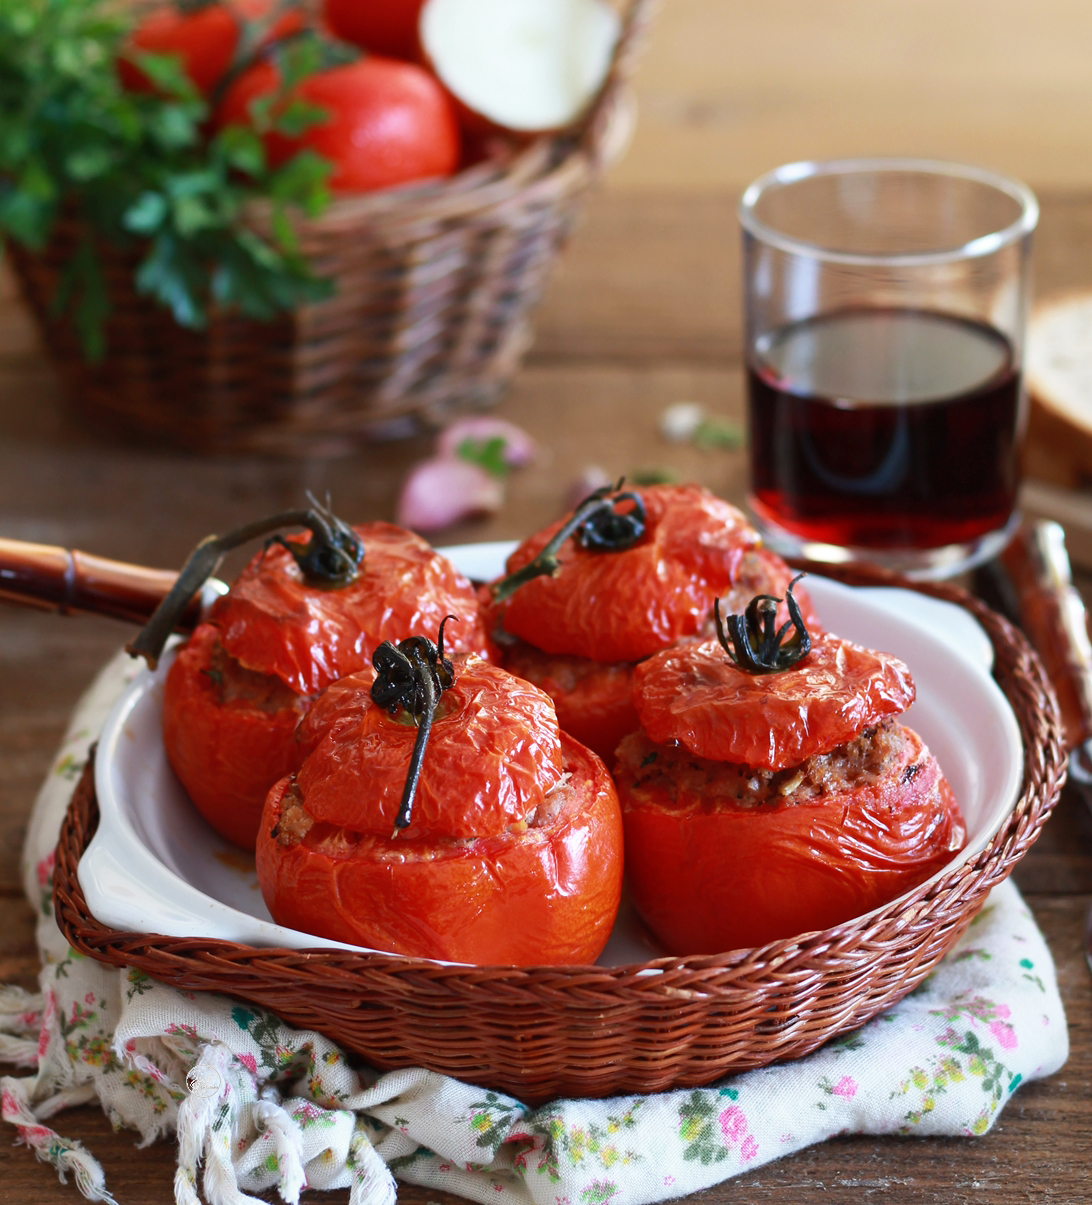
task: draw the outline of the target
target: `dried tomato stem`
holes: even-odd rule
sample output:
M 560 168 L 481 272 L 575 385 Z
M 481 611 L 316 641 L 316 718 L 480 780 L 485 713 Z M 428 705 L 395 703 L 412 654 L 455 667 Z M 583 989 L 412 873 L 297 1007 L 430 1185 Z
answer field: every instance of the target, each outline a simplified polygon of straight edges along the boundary
M 413 716 L 417 732 L 399 810 L 396 817 L 393 838 L 410 823 L 412 807 L 436 710 L 443 692 L 451 687 L 455 680 L 453 663 L 443 656 L 444 629 L 447 621 L 456 617 L 448 614 L 440 623 L 437 644 L 422 636 L 411 636 L 396 645 L 384 640 L 376 649 L 372 661 L 377 674 L 370 693 L 373 701 L 393 715 L 404 709 Z
M 733 614 L 722 620 L 719 597 L 714 602 L 714 615 L 718 641 L 733 663 L 746 672 L 756 674 L 781 672 L 800 661 L 811 651 L 811 640 L 798 605 L 792 593 L 793 586 L 805 575 L 801 572 L 789 583 L 784 600 L 765 594 L 755 596 L 748 605 L 744 614 Z M 785 600 L 791 619 L 777 629 L 776 624 L 777 606 Z M 791 641 L 783 643 L 790 628 L 796 629 Z
M 440 699 L 441 691 L 434 682 L 431 674 L 425 673 L 421 677 L 421 686 L 426 696 L 422 714 L 414 714 L 417 732 L 400 806 L 395 821 L 393 837 L 410 824 L 412 808 L 434 719 L 435 711 Z
M 644 506 L 639 494 L 630 492 L 620 493 L 622 480 L 617 485 L 604 487 L 592 493 L 580 503 L 569 518 L 532 560 L 490 587 L 495 602 L 504 602 L 523 585 L 539 576 L 556 574 L 560 567 L 558 553 L 563 544 L 572 536 L 590 532 L 585 545 L 603 551 L 619 551 L 634 544 L 644 533 Z M 618 516 L 614 506 L 621 501 L 633 501 L 633 511 Z M 602 530 L 596 530 L 597 521 Z
M 356 579 L 364 551 L 363 545 L 352 529 L 323 507 L 315 503 L 310 509 L 284 512 L 246 525 L 221 536 L 210 536 L 200 542 L 187 561 L 174 585 L 135 639 L 125 647 L 131 655 L 144 657 L 149 667 L 155 669 L 164 646 L 186 608 L 205 583 L 216 571 L 227 552 L 251 540 L 286 527 L 307 527 L 312 533 L 312 540 L 304 549 L 298 550 L 287 545 L 309 584 L 328 587 L 344 586 Z

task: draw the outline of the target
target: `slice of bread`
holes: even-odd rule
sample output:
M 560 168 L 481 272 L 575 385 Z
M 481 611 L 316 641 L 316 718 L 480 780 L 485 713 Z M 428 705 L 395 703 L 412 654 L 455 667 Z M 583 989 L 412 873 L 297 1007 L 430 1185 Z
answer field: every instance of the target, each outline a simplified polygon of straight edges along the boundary
M 1092 480 L 1092 289 L 1049 297 L 1034 308 L 1029 325 L 1025 362 L 1025 382 L 1030 401 L 1029 425 L 1024 450 L 1024 471 L 1026 476 L 1071 488 Z

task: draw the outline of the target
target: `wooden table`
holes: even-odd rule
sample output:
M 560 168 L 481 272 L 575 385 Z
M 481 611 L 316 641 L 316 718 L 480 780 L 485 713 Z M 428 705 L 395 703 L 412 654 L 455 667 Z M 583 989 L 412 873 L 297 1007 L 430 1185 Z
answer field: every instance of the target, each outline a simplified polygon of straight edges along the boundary
M 735 197 L 749 177 L 790 158 L 885 150 L 977 160 L 1027 177 L 1045 202 L 1036 258 L 1039 289 L 1047 291 L 1092 280 L 1092 124 L 1070 119 L 1085 103 L 1092 34 L 1077 0 L 1049 0 L 1034 15 L 1013 0 L 922 1 L 834 0 L 827 4 L 671 0 L 638 83 L 642 109 L 637 142 L 609 188 L 596 198 L 539 314 L 536 345 L 500 412 L 541 440 L 542 458 L 512 477 L 504 514 L 443 533 L 445 542 L 517 537 L 559 514 L 570 482 L 590 463 L 616 474 L 666 467 L 740 502 L 744 489 L 743 453 L 685 448 L 661 440 L 657 422 L 665 405 L 689 399 L 738 422 L 743 416 Z M 427 440 L 370 448 L 345 461 L 198 460 L 167 449 L 102 442 L 66 417 L 58 386 L 6 278 L 0 275 L 0 533 L 161 566 L 176 566 L 199 537 L 330 490 L 340 511 L 357 520 L 391 517 L 398 483 Z M 1081 949 L 1084 916 L 1092 902 L 1092 815 L 1068 795 L 1016 875 L 1054 953 L 1070 1025 L 1072 1053 L 1061 1073 L 1020 1087 L 989 1136 L 972 1140 L 838 1138 L 699 1194 L 706 1202 L 857 1203 L 882 1195 L 902 1203 L 1089 1201 L 1089 1136 L 1092 1132 L 1092 980 Z M 75 701 L 99 666 L 127 636 L 123 626 L 96 618 L 66 619 L 0 605 L 0 982 L 36 983 L 32 913 L 19 887 L 18 856 L 29 808 Z M 100 1112 L 86 1107 L 57 1116 L 59 1131 L 82 1140 L 105 1165 L 108 1186 L 120 1202 L 169 1203 L 175 1154 L 170 1142 L 137 1153 L 131 1133 L 114 1134 Z M 0 1141 L 0 1201 L 31 1205 L 81 1199 L 23 1149 L 11 1147 L 6 1129 Z M 458 1199 L 405 1186 L 404 1203 Z M 305 1194 L 308 1201 L 344 1201 L 346 1194 Z M 988 28 L 989 54 L 976 53 Z

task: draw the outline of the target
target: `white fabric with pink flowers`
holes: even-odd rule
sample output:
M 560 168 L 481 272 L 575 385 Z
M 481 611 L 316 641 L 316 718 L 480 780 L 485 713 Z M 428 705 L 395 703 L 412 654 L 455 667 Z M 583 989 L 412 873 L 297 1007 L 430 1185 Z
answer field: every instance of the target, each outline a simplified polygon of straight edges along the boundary
M 840 1133 L 975 1136 L 989 1130 L 1018 1084 L 1056 1072 L 1068 1055 L 1068 1038 L 1051 955 L 1013 884 L 997 887 L 965 936 L 924 985 L 881 1017 L 802 1060 L 729 1078 L 711 1088 L 600 1100 L 560 1100 L 533 1110 L 510 1097 L 418 1069 L 379 1075 L 353 1066 L 334 1044 L 319 1034 L 295 1030 L 259 1008 L 226 997 L 176 991 L 134 970 L 108 968 L 71 952 L 54 923 L 51 904 L 52 851 L 67 801 L 101 723 L 135 668 L 121 655 L 107 666 L 80 705 L 36 806 L 25 849 L 26 891 L 39 913 L 40 995 L 0 988 L 0 1058 L 28 1067 L 29 1075 L 2 1079 L 2 1114 L 24 1143 L 94 1200 L 113 1200 L 93 1154 L 61 1136 L 51 1119 L 65 1107 L 96 1100 L 115 1124 L 136 1130 L 142 1146 L 177 1132 L 180 1147 L 174 1194 L 179 1205 L 237 1205 L 275 1187 L 285 1201 L 296 1202 L 302 1189 L 348 1188 L 351 1205 L 391 1205 L 397 1179 L 447 1190 L 475 1200 L 530 1205 L 641 1205 L 691 1193 Z

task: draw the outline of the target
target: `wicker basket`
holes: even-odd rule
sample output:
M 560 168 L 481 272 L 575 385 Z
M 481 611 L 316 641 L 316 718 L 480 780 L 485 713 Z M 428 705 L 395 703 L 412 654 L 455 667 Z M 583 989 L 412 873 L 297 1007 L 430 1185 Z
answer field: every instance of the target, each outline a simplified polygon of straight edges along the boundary
M 442 182 L 338 200 L 319 219 L 299 224 L 301 249 L 316 273 L 336 280 L 336 295 L 263 324 L 226 312 L 214 313 L 206 331 L 179 328 L 165 310 L 136 292 L 133 280 L 138 252 L 102 247 L 112 316 L 107 327 L 108 355 L 100 364 L 87 363 L 72 325 L 49 313 L 60 275 L 81 239 L 81 225 L 74 215 L 60 221 L 50 245 L 39 255 L 10 242 L 11 263 L 77 411 L 100 426 L 149 434 L 201 452 L 338 453 L 365 439 L 403 434 L 452 410 L 492 403 L 511 379 L 530 341 L 529 321 L 551 268 L 593 183 L 627 139 L 634 109 L 626 84 L 655 0 L 628 0 L 621 37 L 607 83 L 578 131 L 532 142 L 505 167 L 485 163 Z M 266 215 L 256 209 L 251 221 L 261 229 Z
M 1013 708 L 1024 740 L 1025 766 L 1022 793 L 1012 815 L 979 856 L 868 917 L 826 931 L 718 956 L 667 958 L 629 967 L 466 967 L 377 954 L 256 948 L 199 938 L 182 939 L 112 930 L 90 916 L 75 872 L 98 819 L 92 773 L 86 771 L 70 805 L 57 848 L 54 897 L 59 925 L 74 949 L 114 966 L 132 966 L 179 988 L 222 992 L 268 1008 L 293 1025 L 319 1030 L 381 1069 L 420 1065 L 536 1103 L 567 1095 L 597 1096 L 703 1085 L 729 1074 L 805 1054 L 839 1033 L 858 1026 L 919 984 L 965 930 L 992 887 L 1003 880 L 1036 838 L 1059 795 L 1066 765 L 1057 706 L 1038 660 L 1018 631 L 982 604 L 950 586 L 925 585 L 914 588 L 966 606 L 984 626 L 995 648 L 995 677 Z M 886 574 L 856 568 L 830 574 L 855 584 L 908 584 Z

